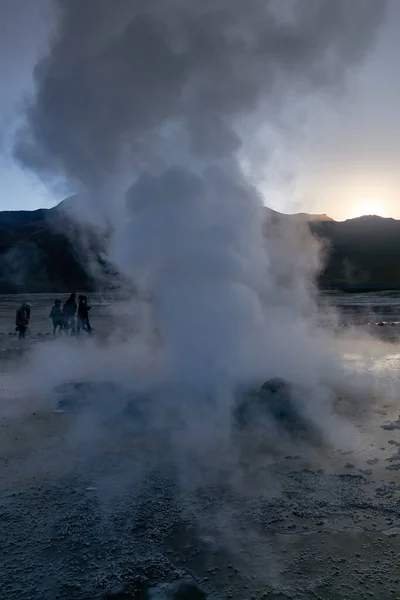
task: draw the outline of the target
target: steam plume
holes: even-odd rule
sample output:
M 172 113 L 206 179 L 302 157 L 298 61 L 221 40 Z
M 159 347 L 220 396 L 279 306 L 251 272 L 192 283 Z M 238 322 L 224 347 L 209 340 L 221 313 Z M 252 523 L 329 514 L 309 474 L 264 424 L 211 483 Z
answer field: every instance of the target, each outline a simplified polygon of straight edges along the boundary
M 162 170 L 170 163 L 188 165 L 232 158 L 242 142 L 236 130 L 239 120 L 248 116 L 266 99 L 270 118 L 281 103 L 284 91 L 320 90 L 341 82 L 346 69 L 363 57 L 371 42 L 371 35 L 382 15 L 384 3 L 372 0 L 299 2 L 295 1 L 253 0 L 245 4 L 238 0 L 223 0 L 202 2 L 125 0 L 96 2 L 73 0 L 67 3 L 54 0 L 60 18 L 48 56 L 38 64 L 35 72 L 36 96 L 28 109 L 28 130 L 17 146 L 17 154 L 25 164 L 53 176 L 57 171 L 71 180 L 93 188 L 121 171 L 136 172 Z
M 271 370 L 290 371 L 283 365 L 309 362 L 309 374 L 318 351 L 310 350 L 303 359 L 291 356 L 300 350 L 303 332 L 298 322 L 309 300 L 312 276 L 308 267 L 298 264 L 284 246 L 277 252 L 276 240 L 266 242 L 262 233 L 263 203 L 260 194 L 244 175 L 240 158 L 250 147 L 261 118 L 271 123 L 279 121 L 287 108 L 284 100 L 327 91 L 344 82 L 347 70 L 365 56 L 383 12 L 383 3 L 372 0 L 306 1 L 242 0 L 152 0 L 68 0 L 54 0 L 59 19 L 47 56 L 35 67 L 36 95 L 27 108 L 26 126 L 16 143 L 16 155 L 25 165 L 45 177 L 62 177 L 77 191 L 95 216 L 102 215 L 115 227 L 110 254 L 119 267 L 151 292 L 167 353 L 167 364 L 173 379 L 189 379 L 191 383 L 249 378 Z M 272 324 L 278 317 L 280 323 L 290 321 L 278 334 Z M 275 357 L 269 348 L 276 343 L 281 355 Z M 284 344 L 270 335 L 288 336 Z M 313 265 L 318 254 L 311 249 Z

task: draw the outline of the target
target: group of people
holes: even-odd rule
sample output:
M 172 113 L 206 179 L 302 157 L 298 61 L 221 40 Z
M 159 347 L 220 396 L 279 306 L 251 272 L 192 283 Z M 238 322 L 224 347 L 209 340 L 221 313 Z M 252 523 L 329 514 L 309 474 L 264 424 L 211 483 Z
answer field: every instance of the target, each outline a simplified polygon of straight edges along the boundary
M 88 298 L 84 295 L 79 295 L 77 303 L 76 293 L 72 293 L 68 298 L 63 305 L 60 299 L 55 300 L 54 304 L 50 312 L 49 317 L 52 321 L 53 329 L 53 335 L 55 336 L 57 331 L 72 335 L 79 334 L 82 330 L 91 335 L 93 329 L 90 324 L 89 317 L 89 312 L 91 308 L 88 304 Z M 19 334 L 19 339 L 25 338 L 28 330 L 31 314 L 31 304 L 24 301 L 16 313 L 16 330 Z
M 58 328 L 60 333 L 62 332 L 73 334 L 78 333 L 82 330 L 90 334 L 93 330 L 90 324 L 89 317 L 89 312 L 91 308 L 88 304 L 88 298 L 84 295 L 79 295 L 77 304 L 76 297 L 76 293 L 72 293 L 61 308 L 61 301 L 56 299 L 49 316 L 52 320 L 53 326 L 53 335 L 55 335 Z

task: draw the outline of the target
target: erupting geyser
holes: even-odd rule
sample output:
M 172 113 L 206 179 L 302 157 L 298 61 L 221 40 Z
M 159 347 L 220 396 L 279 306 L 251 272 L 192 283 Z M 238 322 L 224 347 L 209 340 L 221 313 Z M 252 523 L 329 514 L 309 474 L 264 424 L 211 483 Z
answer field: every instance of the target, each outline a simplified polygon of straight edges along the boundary
M 80 196 L 75 216 L 111 226 L 113 232 L 108 250 L 110 259 L 152 299 L 154 317 L 164 345 L 162 380 L 203 393 L 216 392 L 227 398 L 238 383 L 258 381 L 277 376 L 292 382 L 307 383 L 312 399 L 330 400 L 321 375 L 330 359 L 328 348 L 314 329 L 313 279 L 318 266 L 318 245 L 304 239 L 300 250 L 291 232 L 264 237 L 264 204 L 255 181 L 246 176 L 254 142 L 264 123 L 284 122 L 293 99 L 328 93 L 367 52 L 373 32 L 383 12 L 382 3 L 372 0 L 301 2 L 293 0 L 284 3 L 273 0 L 205 0 L 140 0 L 54 1 L 58 20 L 47 54 L 35 69 L 35 95 L 26 109 L 26 122 L 15 145 L 18 158 L 42 177 L 64 179 Z M 154 329 L 153 321 L 141 329 L 143 336 Z
M 266 212 L 258 176 L 261 170 L 269 174 L 267 157 L 273 150 L 271 139 L 291 139 L 298 101 L 303 116 L 315 117 L 313 98 L 321 102 L 342 87 L 350 68 L 364 58 L 383 12 L 384 0 L 52 0 L 56 19 L 49 46 L 34 72 L 35 88 L 14 146 L 17 159 L 48 181 L 61 183 L 78 195 L 71 209 L 76 219 L 93 223 L 104 237 L 108 257 L 138 294 L 113 308 L 119 327 L 87 339 L 64 336 L 32 345 L 22 370 L 8 375 L 22 391 L 17 402 L 10 396 L 3 425 L 0 521 L 3 549 L 0 567 L 0 587 L 4 598 L 55 598 L 104 600 L 118 597 L 168 600 L 234 598 L 351 596 L 350 564 L 365 589 L 365 564 L 383 590 L 393 565 L 375 560 L 378 516 L 398 518 L 397 487 L 367 496 L 370 473 L 346 457 L 358 441 L 351 419 L 358 406 L 343 393 L 340 408 L 335 391 L 350 380 L 328 329 L 322 330 L 316 303 L 315 275 L 320 267 L 320 246 L 305 227 L 295 227 L 271 220 L 265 228 Z M 362 532 L 362 557 L 348 558 L 363 522 L 369 529 Z M 338 563 L 345 563 L 345 583 L 339 591 Z M 343 451 L 327 458 L 327 445 Z M 91 269 L 90 251 L 84 267 Z M 359 413 L 366 414 L 364 398 Z

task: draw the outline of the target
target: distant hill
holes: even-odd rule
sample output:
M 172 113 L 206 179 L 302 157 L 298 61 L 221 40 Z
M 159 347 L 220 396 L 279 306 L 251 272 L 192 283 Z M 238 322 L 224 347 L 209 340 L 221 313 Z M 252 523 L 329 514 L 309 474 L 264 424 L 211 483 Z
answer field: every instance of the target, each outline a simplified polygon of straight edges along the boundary
M 75 289 L 93 291 L 102 285 L 109 287 L 118 283 L 118 275 L 104 257 L 106 241 L 104 235 L 100 236 L 92 229 L 77 223 L 68 216 L 64 202 L 53 208 L 30 211 L 0 211 L 0 293 L 9 293 L 67 291 Z
M 287 215 L 295 218 L 304 220 L 310 222 L 331 222 L 335 221 L 332 218 L 325 214 L 315 214 L 301 213 L 297 213 L 292 215 Z
M 0 293 L 68 291 L 75 289 L 95 290 L 118 286 L 120 278 L 106 258 L 107 236 L 98 234 L 94 229 L 75 223 L 64 208 L 75 199 L 71 198 L 52 209 L 41 209 L 34 211 L 0 211 Z M 277 227 L 282 224 L 305 223 L 314 235 L 322 239 L 326 248 L 326 266 L 320 276 L 319 283 L 322 288 L 352 291 L 394 289 L 400 289 L 400 221 L 372 216 L 337 222 L 326 215 L 309 215 L 305 213 L 286 215 L 266 208 L 266 227 Z
M 321 276 L 320 283 L 322 287 L 353 291 L 360 290 L 367 290 L 400 289 L 400 220 L 375 216 L 365 216 L 341 222 L 329 221 L 312 222 L 310 226 L 313 233 L 329 242 L 328 259 L 326 267 Z

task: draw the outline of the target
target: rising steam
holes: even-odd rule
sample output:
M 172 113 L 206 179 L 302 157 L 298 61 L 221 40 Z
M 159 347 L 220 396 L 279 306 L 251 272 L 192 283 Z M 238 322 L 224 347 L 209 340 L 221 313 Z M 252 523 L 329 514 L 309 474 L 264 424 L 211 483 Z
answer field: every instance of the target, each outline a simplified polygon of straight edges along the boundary
M 35 69 L 36 93 L 26 109 L 26 123 L 17 140 L 15 151 L 20 161 L 43 177 L 64 181 L 81 196 L 81 215 L 111 224 L 114 233 L 109 248 L 110 259 L 151 297 L 156 325 L 164 344 L 164 377 L 174 383 L 185 383 L 196 389 L 231 389 L 239 382 L 278 375 L 321 391 L 331 358 L 324 341 L 314 332 L 313 278 L 318 267 L 319 246 L 305 237 L 300 245 L 277 228 L 272 236 L 264 237 L 265 210 L 260 192 L 246 177 L 243 164 L 263 123 L 284 123 L 290 103 L 320 94 L 328 94 L 344 83 L 349 69 L 365 56 L 383 12 L 383 2 L 374 0 L 317 0 L 298 1 L 250 0 L 153 0 L 54 0 L 58 20 L 47 55 Z

